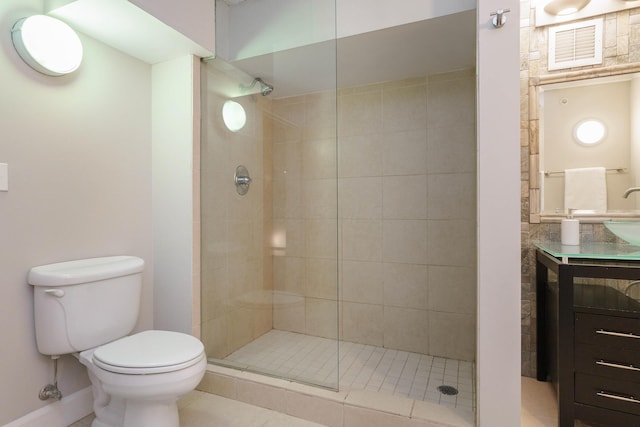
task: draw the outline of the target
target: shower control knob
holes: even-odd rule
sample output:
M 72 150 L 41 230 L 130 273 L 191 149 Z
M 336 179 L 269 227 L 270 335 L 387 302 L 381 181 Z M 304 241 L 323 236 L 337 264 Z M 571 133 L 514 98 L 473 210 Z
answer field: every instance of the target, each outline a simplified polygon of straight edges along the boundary
M 239 176 L 237 177 L 236 178 L 236 184 L 239 185 L 246 185 L 250 184 L 251 180 L 251 178 L 247 176 Z
M 237 194 L 244 195 L 248 192 L 250 184 L 252 180 L 246 167 L 241 165 L 236 168 L 234 177 L 234 181 L 236 188 Z

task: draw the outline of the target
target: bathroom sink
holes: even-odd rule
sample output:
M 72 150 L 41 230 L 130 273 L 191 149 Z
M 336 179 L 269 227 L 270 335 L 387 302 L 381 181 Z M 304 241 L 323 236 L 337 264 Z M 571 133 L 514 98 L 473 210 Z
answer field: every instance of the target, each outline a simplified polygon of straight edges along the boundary
M 604 221 L 604 224 L 608 230 L 623 240 L 633 245 L 640 246 L 640 222 L 622 221 Z

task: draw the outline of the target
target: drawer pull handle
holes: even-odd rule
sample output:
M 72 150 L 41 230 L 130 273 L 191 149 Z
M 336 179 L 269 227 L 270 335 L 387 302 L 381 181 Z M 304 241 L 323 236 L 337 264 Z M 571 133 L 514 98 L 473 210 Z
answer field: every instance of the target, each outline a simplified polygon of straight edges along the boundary
M 640 400 L 636 399 L 632 397 L 623 396 L 609 393 L 604 391 L 599 391 L 601 392 L 595 393 L 599 396 L 603 397 L 622 401 L 631 403 L 635 403 L 640 404 Z
M 640 335 L 636 335 L 632 333 L 622 333 L 618 332 L 608 331 L 601 329 L 596 331 L 597 334 L 607 335 L 612 336 L 630 338 L 640 339 Z
M 605 366 L 615 368 L 628 370 L 635 371 L 640 371 L 640 368 L 636 367 L 632 365 L 625 365 L 608 362 L 602 361 L 604 360 L 595 361 L 597 365 Z

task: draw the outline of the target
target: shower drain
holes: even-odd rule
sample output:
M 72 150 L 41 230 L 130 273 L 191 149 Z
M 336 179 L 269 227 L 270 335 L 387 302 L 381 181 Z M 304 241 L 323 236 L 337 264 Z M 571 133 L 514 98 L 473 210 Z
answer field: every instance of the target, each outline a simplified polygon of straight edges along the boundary
M 446 395 L 457 395 L 458 391 L 455 387 L 446 385 L 442 385 L 437 387 L 438 391 L 443 394 Z

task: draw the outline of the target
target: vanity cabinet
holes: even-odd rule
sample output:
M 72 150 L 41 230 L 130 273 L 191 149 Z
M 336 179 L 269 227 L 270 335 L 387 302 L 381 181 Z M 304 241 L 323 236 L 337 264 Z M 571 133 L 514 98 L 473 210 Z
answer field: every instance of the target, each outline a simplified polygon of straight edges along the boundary
M 589 314 L 581 312 L 576 305 L 575 320 L 574 358 L 575 376 L 575 401 L 582 404 L 640 415 L 640 319 L 636 317 L 624 317 L 614 314 Z M 640 417 L 637 418 L 635 425 L 640 425 Z
M 590 284 L 596 279 L 640 280 L 640 252 L 640 248 L 610 245 L 606 249 L 597 247 L 582 248 L 582 252 L 567 254 L 565 248 L 548 244 L 539 244 L 536 255 L 537 333 L 537 378 L 542 381 L 550 380 L 557 391 L 560 427 L 573 427 L 575 418 L 612 427 L 640 426 L 640 303 L 612 287 L 604 284 Z

